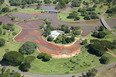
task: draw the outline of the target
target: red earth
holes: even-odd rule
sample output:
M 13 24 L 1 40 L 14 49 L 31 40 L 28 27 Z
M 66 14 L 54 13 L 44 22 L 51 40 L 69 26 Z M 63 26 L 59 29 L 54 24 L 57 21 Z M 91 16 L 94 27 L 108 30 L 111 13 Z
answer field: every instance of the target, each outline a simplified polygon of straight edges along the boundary
M 48 42 L 42 38 L 42 33 L 44 32 L 36 30 L 43 24 L 41 23 L 45 23 L 44 22 L 43 20 L 37 20 L 39 21 L 34 21 L 22 22 L 18 24 L 18 25 L 22 27 L 22 31 L 19 35 L 15 37 L 15 41 L 20 42 L 34 41 L 34 42 L 38 43 L 39 49 L 38 47 L 39 52 L 44 52 L 49 54 L 56 58 L 65 58 L 74 56 L 79 53 L 81 47 L 80 42 L 80 41 L 75 42 L 73 45 L 69 46 L 61 46 L 53 44 L 52 44 Z M 68 50 L 72 52 L 67 53 L 63 53 L 63 55 L 61 51 L 63 51 L 64 50 Z M 29 25 L 31 26 L 28 26 Z
M 65 58 L 74 56 L 74 55 L 79 53 L 80 52 L 81 44 L 80 46 L 80 41 L 75 42 L 73 45 L 69 46 L 61 46 L 53 44 L 50 43 L 44 40 L 41 36 L 43 32 L 37 30 L 33 30 L 29 29 L 31 30 L 26 29 L 24 30 L 14 39 L 18 42 L 22 42 L 33 41 L 37 43 L 38 43 L 39 48 L 37 49 L 41 52 L 44 52 L 49 54 L 56 58 Z M 63 50 L 70 50 L 71 52 L 70 53 L 62 54 L 61 51 Z M 35 37 L 37 39 L 28 40 L 30 39 L 27 39 L 31 37 Z

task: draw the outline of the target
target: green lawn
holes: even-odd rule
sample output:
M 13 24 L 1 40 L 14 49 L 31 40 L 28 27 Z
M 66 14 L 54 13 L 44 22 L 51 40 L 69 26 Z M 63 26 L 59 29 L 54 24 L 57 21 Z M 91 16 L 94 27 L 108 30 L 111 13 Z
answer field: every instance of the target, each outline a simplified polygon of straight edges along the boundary
M 107 34 L 103 39 L 99 39 L 100 40 L 107 40 L 112 41 L 116 39 L 116 36 L 111 33 L 107 30 L 105 30 L 105 34 L 106 32 Z M 92 39 L 97 39 L 99 38 L 92 37 L 91 35 L 92 33 L 88 35 L 87 38 L 91 40 Z
M 65 21 L 74 21 L 74 19 L 68 19 L 67 16 L 69 16 L 69 13 L 58 13 L 58 19 Z
M 0 47 L 1 53 L 0 51 L 1 55 L 0 53 L 0 59 L 1 59 L 5 52 L 8 51 L 18 51 L 19 47 L 23 44 L 21 43 L 15 42 L 13 38 L 15 37 L 12 35 L 12 31 L 8 32 L 6 30 L 2 30 L 2 31 L 6 31 L 6 34 L 4 35 L 0 35 L 0 39 L 1 38 L 5 39 L 6 43 L 5 42 L 5 46 Z M 18 25 L 14 25 L 15 29 L 15 31 L 18 35 L 19 32 L 21 32 L 21 27 L 17 26 Z
M 116 18 L 116 14 L 105 14 L 104 17 L 105 19 Z
M 40 11 L 36 11 L 32 10 L 34 11 L 31 10 L 31 11 L 24 9 L 18 9 L 17 13 L 18 12 L 26 13 L 29 14 L 40 13 L 42 13 Z
M 42 62 L 41 59 L 35 59 L 32 63 L 32 67 L 29 72 L 39 74 L 50 74 L 54 75 L 58 74 L 56 75 L 63 74 L 68 74 L 75 73 L 79 72 L 86 71 L 89 69 L 100 66 L 101 66 L 103 65 L 99 63 L 99 57 L 97 57 L 94 55 L 89 54 L 86 50 L 85 47 L 83 47 L 82 52 L 77 56 L 71 58 L 61 59 L 57 59 L 53 58 L 53 59 L 47 62 Z

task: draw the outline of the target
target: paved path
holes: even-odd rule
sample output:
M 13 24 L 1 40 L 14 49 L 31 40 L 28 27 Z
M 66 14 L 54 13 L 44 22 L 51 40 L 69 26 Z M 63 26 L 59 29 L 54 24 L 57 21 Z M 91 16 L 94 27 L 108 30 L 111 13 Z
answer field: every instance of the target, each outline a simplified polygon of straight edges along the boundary
M 102 23 L 110 32 L 116 36 L 116 34 L 110 27 L 106 22 L 103 16 L 104 16 L 105 12 L 100 16 L 100 19 Z
M 26 72 L 22 72 L 19 70 L 17 70 L 8 66 L 5 67 L 8 68 L 11 70 L 13 70 L 20 73 L 24 75 L 26 75 L 34 77 L 72 77 L 72 75 L 78 76 L 82 75 L 82 73 L 84 73 L 85 75 L 86 72 L 77 73 L 75 74 L 61 75 L 46 75 L 34 74 Z M 115 63 L 113 63 L 103 66 L 99 68 L 97 68 L 98 71 L 108 68 L 112 67 L 116 65 L 116 61 Z

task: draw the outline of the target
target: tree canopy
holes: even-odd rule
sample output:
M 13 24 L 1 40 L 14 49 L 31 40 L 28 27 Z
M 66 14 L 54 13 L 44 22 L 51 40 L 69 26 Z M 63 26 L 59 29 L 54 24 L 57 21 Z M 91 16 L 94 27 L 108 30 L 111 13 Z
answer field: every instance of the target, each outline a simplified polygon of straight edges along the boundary
M 46 53 L 39 53 L 37 57 L 38 59 L 42 59 L 42 61 L 49 61 L 52 57 L 52 56 Z
M 5 40 L 2 38 L 0 38 L 0 47 L 5 45 Z
M 34 53 L 35 49 L 39 47 L 38 46 L 37 43 L 31 41 L 27 41 L 29 42 L 26 42 L 20 47 L 19 52 L 23 54 L 27 54 L 28 55 Z
M 24 56 L 20 53 L 15 51 L 11 51 L 6 53 L 5 53 L 3 57 L 2 62 L 7 65 L 17 66 L 21 64 L 24 58 Z

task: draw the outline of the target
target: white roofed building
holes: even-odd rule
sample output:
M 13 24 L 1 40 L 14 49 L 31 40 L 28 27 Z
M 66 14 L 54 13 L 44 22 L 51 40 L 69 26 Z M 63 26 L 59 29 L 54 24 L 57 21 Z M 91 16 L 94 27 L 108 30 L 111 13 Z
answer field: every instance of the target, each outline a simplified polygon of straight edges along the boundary
M 64 32 L 59 30 L 53 30 L 55 31 L 51 31 L 49 36 L 53 37 L 55 39 L 60 35 L 64 34 Z

